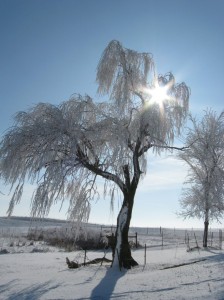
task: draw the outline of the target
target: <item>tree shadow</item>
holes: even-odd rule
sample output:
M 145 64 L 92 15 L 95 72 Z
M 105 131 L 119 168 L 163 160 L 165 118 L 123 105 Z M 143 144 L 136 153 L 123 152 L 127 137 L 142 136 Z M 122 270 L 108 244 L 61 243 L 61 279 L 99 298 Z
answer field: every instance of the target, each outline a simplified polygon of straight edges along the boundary
M 115 287 L 118 280 L 125 275 L 126 271 L 127 270 L 121 270 L 123 271 L 117 270 L 112 269 L 114 268 L 109 268 L 106 273 L 106 274 L 103 278 L 99 283 L 92 291 L 90 299 L 92 300 L 101 299 L 110 299 Z
M 9 300 L 35 300 L 39 299 L 42 295 L 48 292 L 50 290 L 55 289 L 60 285 L 54 285 L 50 286 L 51 281 L 47 281 L 46 283 L 33 285 L 29 287 L 13 293 L 6 299 Z
M 213 254 L 213 255 L 206 257 L 206 260 L 211 261 L 217 262 L 221 265 L 222 264 L 224 264 L 224 255 L 223 250 L 215 249 L 217 251 L 213 251 L 215 250 L 213 249 L 208 248 L 204 250 L 205 252 Z
M 14 285 L 12 284 L 14 283 L 18 281 L 19 280 L 11 280 L 11 281 L 5 284 L 0 284 L 0 294 L 4 292 L 9 290 L 10 286 Z

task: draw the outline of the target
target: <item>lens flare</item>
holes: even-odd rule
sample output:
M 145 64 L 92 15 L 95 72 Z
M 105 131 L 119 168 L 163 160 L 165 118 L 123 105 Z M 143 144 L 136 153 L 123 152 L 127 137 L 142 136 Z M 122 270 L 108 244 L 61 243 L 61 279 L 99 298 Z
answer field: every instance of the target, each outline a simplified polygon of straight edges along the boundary
M 153 104 L 158 104 L 160 107 L 164 102 L 164 101 L 172 99 L 171 98 L 169 94 L 168 96 L 168 92 L 170 88 L 169 84 L 162 86 L 161 87 L 157 81 L 152 88 L 150 88 L 144 89 L 144 93 L 146 94 L 147 102 L 148 105 Z

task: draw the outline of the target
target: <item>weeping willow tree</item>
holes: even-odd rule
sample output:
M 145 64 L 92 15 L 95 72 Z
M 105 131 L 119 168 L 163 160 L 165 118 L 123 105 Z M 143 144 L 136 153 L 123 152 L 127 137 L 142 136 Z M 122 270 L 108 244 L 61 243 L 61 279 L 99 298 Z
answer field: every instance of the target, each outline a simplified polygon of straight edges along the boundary
M 173 75 L 169 73 L 163 76 L 156 74 L 152 55 L 147 53 L 141 53 L 125 48 L 117 41 L 111 41 L 104 51 L 98 65 L 96 78 L 98 85 L 98 94 L 109 97 L 107 102 L 95 102 L 88 96 L 75 95 L 69 100 L 58 106 L 42 103 L 25 112 L 19 112 L 15 118 L 15 125 L 5 134 L 0 147 L 0 175 L 6 184 L 11 184 L 14 191 L 9 207 L 8 214 L 12 213 L 14 205 L 20 201 L 24 183 L 28 180 L 37 185 L 32 201 L 32 216 L 46 216 L 55 201 L 69 200 L 69 218 L 78 221 L 88 220 L 92 200 L 99 195 L 97 181 L 99 177 L 105 181 L 104 188 L 104 195 L 110 195 L 112 202 L 116 200 L 114 196 L 118 190 L 124 198 L 117 219 L 116 242 L 116 249 L 113 262 L 113 266 L 129 268 L 138 264 L 132 257 L 128 241 L 128 234 L 136 192 L 140 178 L 146 174 L 147 166 L 147 151 L 152 148 L 156 154 L 164 150 L 173 148 L 174 137 L 179 135 L 188 111 L 189 90 L 185 83 L 177 84 Z

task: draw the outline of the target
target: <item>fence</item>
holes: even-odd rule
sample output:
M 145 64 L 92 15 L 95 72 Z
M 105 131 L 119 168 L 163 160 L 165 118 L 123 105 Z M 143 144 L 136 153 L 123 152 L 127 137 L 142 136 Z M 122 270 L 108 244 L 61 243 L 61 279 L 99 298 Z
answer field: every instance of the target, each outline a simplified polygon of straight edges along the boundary
M 195 229 L 173 229 L 163 228 L 154 228 L 140 229 L 138 233 L 139 239 L 143 245 L 145 244 L 149 247 L 172 247 L 178 244 L 178 245 L 185 244 L 189 248 L 198 247 L 202 247 L 203 243 L 203 230 Z M 208 236 L 208 247 L 213 247 L 218 249 L 222 249 L 223 235 L 221 229 L 210 229 Z M 136 230 L 138 229 L 134 228 Z
M 183 229 L 155 227 L 153 228 L 148 227 L 148 228 L 131 227 L 129 233 L 130 242 L 132 241 L 133 245 L 137 248 L 139 245 L 143 246 L 146 244 L 148 248 L 153 247 L 157 247 L 161 248 L 168 247 L 172 247 L 176 245 L 185 245 L 189 248 L 198 247 L 202 247 L 203 241 L 203 229 Z M 59 237 L 63 239 L 74 239 L 75 235 L 75 230 L 72 224 L 67 224 L 59 226 L 44 226 L 31 227 L 32 231 L 35 235 L 39 234 L 40 239 L 45 233 L 50 239 Z M 23 236 L 24 237 L 27 235 L 28 227 L 0 227 L 0 237 L 8 236 L 15 239 L 15 238 Z M 218 249 L 222 249 L 223 238 L 223 231 L 220 229 L 210 229 L 208 236 L 208 247 L 213 247 Z M 113 225 L 109 226 L 108 225 L 90 224 L 85 224 L 87 232 L 91 229 L 97 234 L 91 234 L 94 236 L 104 236 L 109 233 L 115 233 L 117 227 Z
M 169 229 L 160 227 L 158 228 L 147 228 L 147 234 L 144 234 L 144 230 L 141 228 L 131 228 L 129 232 L 129 242 L 138 249 L 139 244 L 143 245 L 147 243 L 147 247 L 172 247 L 178 244 L 178 245 L 185 244 L 189 248 L 198 247 L 202 246 L 203 242 L 203 230 L 198 230 L 190 229 L 192 230 L 174 229 Z M 223 239 L 222 230 L 210 230 L 208 237 L 208 246 L 211 247 L 222 249 L 222 241 Z M 101 238 L 105 238 L 108 228 L 110 233 L 115 234 L 116 226 L 100 226 L 102 227 L 91 227 L 87 228 L 86 238 L 90 235 L 97 236 L 97 232 L 99 232 L 99 228 L 101 229 L 99 236 Z M 61 238 L 67 239 L 68 237 L 73 238 L 75 237 L 74 228 L 70 227 L 63 228 L 65 229 L 62 232 L 58 226 L 54 229 L 52 228 L 49 232 L 50 236 L 52 237 L 60 232 Z M 42 233 L 46 230 L 42 229 Z

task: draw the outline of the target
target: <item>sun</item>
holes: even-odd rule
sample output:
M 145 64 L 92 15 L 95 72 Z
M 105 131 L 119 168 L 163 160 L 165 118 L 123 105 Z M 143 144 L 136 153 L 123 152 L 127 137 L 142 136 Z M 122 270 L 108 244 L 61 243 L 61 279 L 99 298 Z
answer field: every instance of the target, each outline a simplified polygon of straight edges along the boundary
M 140 93 L 143 106 L 143 110 L 147 110 L 148 109 L 152 106 L 159 108 L 160 111 L 163 112 L 169 104 L 175 100 L 174 96 L 173 95 L 173 91 L 174 81 L 172 80 L 167 81 L 163 82 L 164 81 L 157 79 L 159 78 L 155 78 L 150 86 L 146 87 L 146 86 L 140 88 Z
M 171 98 L 168 94 L 170 87 L 168 84 L 163 86 L 160 86 L 157 80 L 152 88 L 146 88 L 144 92 L 146 93 L 147 97 L 147 104 L 157 104 L 161 107 L 164 102 L 164 101 L 168 100 L 172 99 Z
M 162 104 L 164 101 L 169 99 L 169 97 L 167 93 L 168 89 L 168 86 L 162 86 L 162 87 L 157 84 L 154 88 L 149 90 L 150 99 L 149 101 L 153 103 Z

